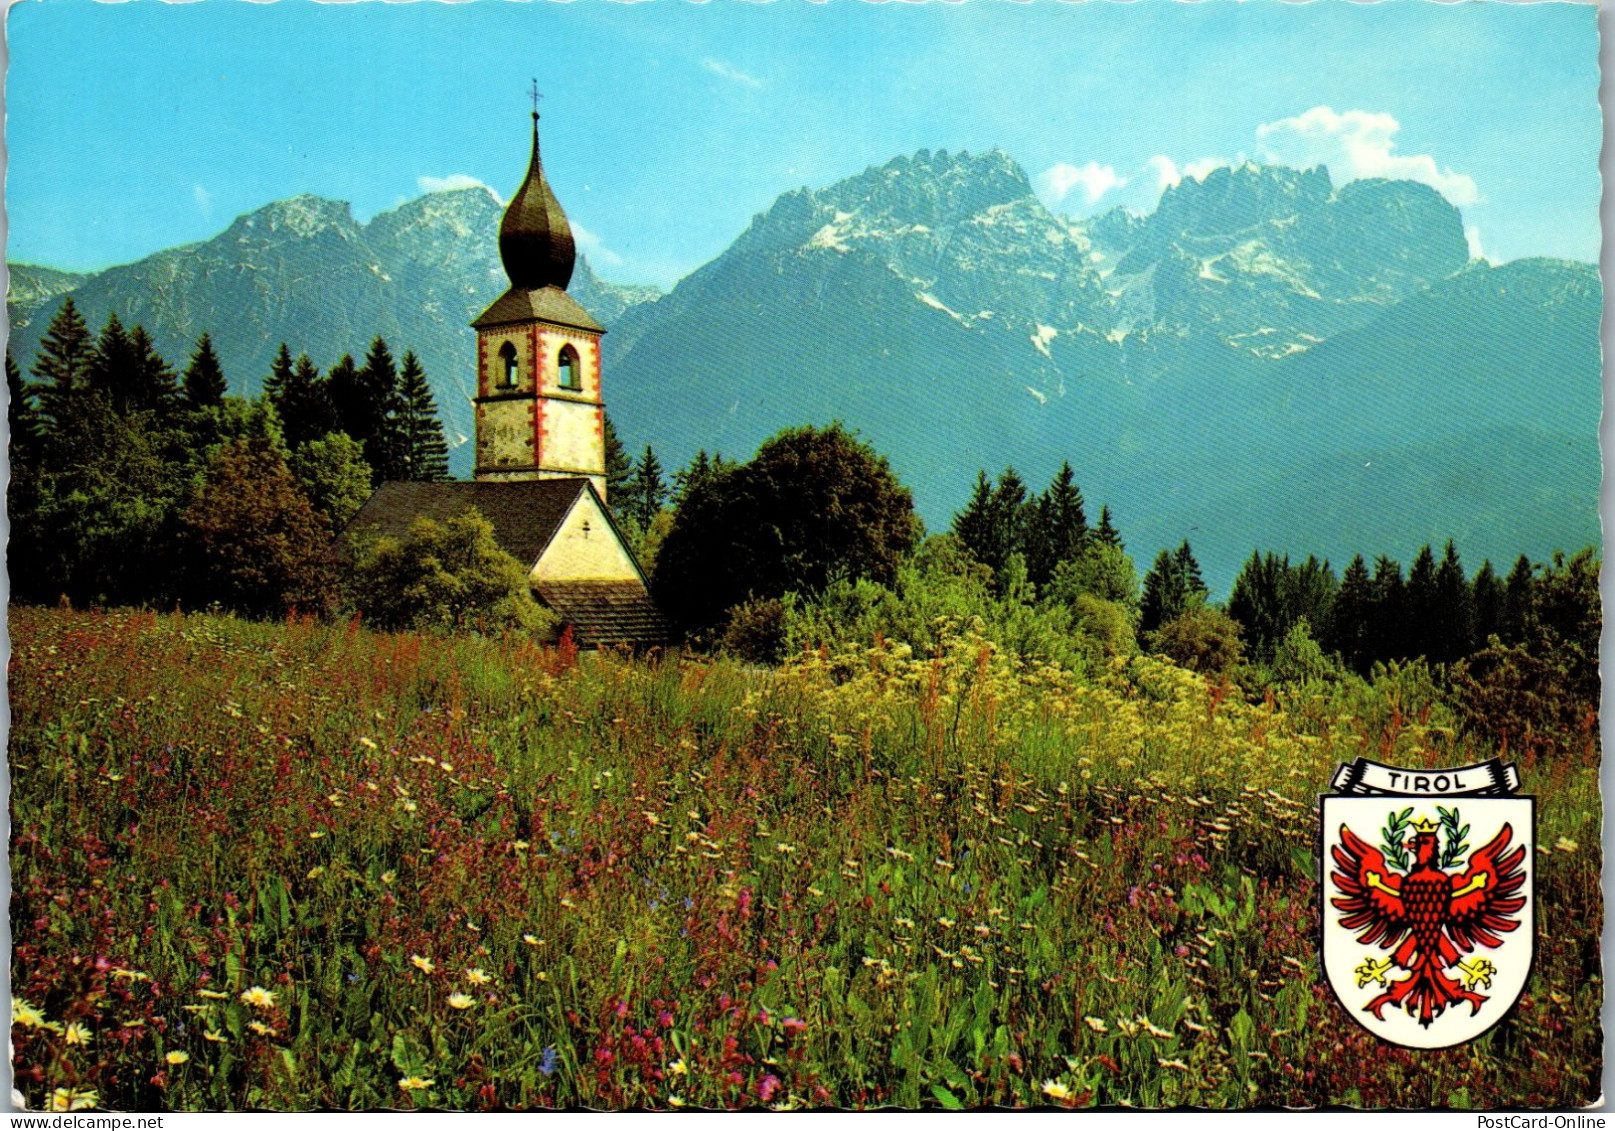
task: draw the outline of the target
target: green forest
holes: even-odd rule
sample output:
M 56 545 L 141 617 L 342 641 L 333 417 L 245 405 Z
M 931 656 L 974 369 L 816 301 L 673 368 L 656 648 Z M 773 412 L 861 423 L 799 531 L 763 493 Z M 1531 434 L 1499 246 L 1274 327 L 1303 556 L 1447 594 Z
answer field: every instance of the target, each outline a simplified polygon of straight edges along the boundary
M 32 1108 L 76 1110 L 1023 1107 L 1163 1106 L 1570 1107 L 1595 1102 L 1600 1088 L 1599 555 L 1591 548 L 1469 569 L 1454 543 L 1344 565 L 1253 550 L 1224 601 L 1209 593 L 1189 540 L 1134 561 L 1119 500 L 1087 501 L 1069 464 L 1042 488 L 985 469 L 947 531 L 927 532 L 885 458 L 841 425 L 786 427 L 743 461 L 702 453 L 681 470 L 608 442 L 609 500 L 680 646 L 580 654 L 476 514 L 336 556 L 332 542 L 379 481 L 444 478 L 446 443 L 419 361 L 380 340 L 321 369 L 284 346 L 256 399 L 234 397 L 205 334 L 181 372 L 114 316 L 94 334 L 66 302 L 27 378 L 11 363 L 12 1034 L 17 1084 Z M 1329 996 L 1317 956 L 1316 802 L 1339 764 L 1362 756 L 1415 768 L 1508 758 L 1536 799 L 1536 956 L 1526 994 L 1500 1024 L 1463 1048 L 1423 1052 L 1380 1045 Z

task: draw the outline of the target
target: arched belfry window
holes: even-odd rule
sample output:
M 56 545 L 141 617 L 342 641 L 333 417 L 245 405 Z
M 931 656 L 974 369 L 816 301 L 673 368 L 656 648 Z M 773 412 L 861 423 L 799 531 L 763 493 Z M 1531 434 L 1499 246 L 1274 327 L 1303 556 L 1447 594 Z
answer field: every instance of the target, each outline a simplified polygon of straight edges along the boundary
M 517 382 L 517 374 L 518 368 L 516 348 L 513 343 L 506 341 L 501 347 L 498 354 L 502 364 L 502 384 L 506 387 L 514 387 Z
M 581 369 L 577 352 L 569 343 L 561 349 L 558 362 L 559 384 L 561 388 L 576 391 L 582 389 L 581 376 Z

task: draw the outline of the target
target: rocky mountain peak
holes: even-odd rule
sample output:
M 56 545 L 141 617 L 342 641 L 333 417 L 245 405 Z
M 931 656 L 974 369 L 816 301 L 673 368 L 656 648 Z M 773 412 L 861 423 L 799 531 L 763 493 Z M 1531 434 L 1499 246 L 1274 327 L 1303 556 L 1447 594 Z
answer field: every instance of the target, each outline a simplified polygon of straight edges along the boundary
M 1233 234 L 1265 222 L 1281 220 L 1322 207 L 1334 193 L 1328 170 L 1321 165 L 1305 171 L 1281 166 L 1266 166 L 1248 162 L 1235 167 L 1223 166 L 1213 169 L 1203 179 L 1185 178 L 1165 191 L 1153 219 L 1153 226 L 1181 235 L 1210 236 Z
M 310 194 L 301 194 L 292 198 L 273 202 L 238 218 L 224 234 L 225 238 L 248 240 L 308 239 L 333 230 L 345 238 L 358 235 L 361 229 L 354 219 L 348 202 L 331 200 Z

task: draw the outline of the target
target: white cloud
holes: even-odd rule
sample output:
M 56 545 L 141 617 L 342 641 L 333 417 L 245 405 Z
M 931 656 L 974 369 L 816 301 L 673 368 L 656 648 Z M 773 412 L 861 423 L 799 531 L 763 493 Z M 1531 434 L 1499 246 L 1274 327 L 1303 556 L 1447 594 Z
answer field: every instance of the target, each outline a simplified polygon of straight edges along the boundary
M 1326 165 L 1337 184 L 1355 179 L 1378 177 L 1419 181 L 1438 190 L 1453 204 L 1460 206 L 1476 203 L 1480 195 L 1471 177 L 1442 167 L 1428 154 L 1403 155 L 1394 152 L 1400 124 L 1392 114 L 1353 110 L 1338 113 L 1326 106 L 1317 106 L 1299 115 L 1257 126 L 1257 138 L 1264 160 L 1305 168 L 1320 164 Z
M 763 87 L 763 82 L 755 77 L 715 58 L 708 57 L 702 60 L 701 65 L 703 69 L 717 76 L 753 89 L 759 89 Z
M 193 186 L 193 198 L 202 215 L 207 218 L 211 215 L 212 207 L 212 201 L 211 196 L 202 184 L 198 183 Z
M 1154 155 L 1146 161 L 1144 168 L 1147 172 L 1153 173 L 1156 179 L 1157 191 L 1162 191 L 1177 184 L 1181 179 L 1181 174 L 1175 162 L 1170 158 L 1164 155 Z
M 1496 263 L 1484 250 L 1479 229 L 1476 225 L 1466 225 L 1465 230 L 1465 235 L 1471 260 L 1483 260 L 1495 265 Z
M 575 220 L 569 218 L 569 224 L 576 244 L 590 259 L 593 265 L 619 266 L 624 262 L 622 257 L 605 246 L 596 235 L 581 225 Z
M 1190 162 L 1184 165 L 1181 170 L 1183 176 L 1202 182 L 1214 169 L 1230 165 L 1230 161 L 1226 159 L 1217 157 L 1204 157 Z
M 443 177 L 421 176 L 416 180 L 421 193 L 429 193 L 477 187 L 488 188 L 480 179 L 469 175 L 457 173 Z
M 1079 167 L 1061 161 L 1038 176 L 1038 185 L 1054 204 L 1062 203 L 1075 190 L 1081 189 L 1084 204 L 1091 206 L 1107 193 L 1126 185 L 1127 178 L 1118 176 L 1111 165 L 1099 165 L 1092 160 Z

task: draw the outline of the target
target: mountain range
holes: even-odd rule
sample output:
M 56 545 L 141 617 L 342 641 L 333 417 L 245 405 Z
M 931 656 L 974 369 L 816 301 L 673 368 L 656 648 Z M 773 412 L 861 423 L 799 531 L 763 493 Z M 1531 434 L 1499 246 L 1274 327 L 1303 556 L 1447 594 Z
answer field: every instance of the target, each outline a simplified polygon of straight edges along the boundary
M 1142 568 L 1158 549 L 1189 538 L 1217 591 L 1255 547 L 1345 560 L 1353 551 L 1409 558 L 1422 542 L 1455 537 L 1469 567 L 1598 542 L 1601 284 L 1592 264 L 1529 258 L 1498 266 L 1470 259 L 1461 214 L 1434 189 L 1410 181 L 1356 180 L 1335 188 L 1327 171 L 1240 164 L 1170 186 L 1151 215 L 1115 210 L 1079 222 L 1050 212 L 1008 155 L 919 151 L 824 188 L 786 192 L 722 253 L 667 292 L 604 283 L 581 261 L 570 291 L 605 326 L 606 397 L 619 433 L 634 452 L 651 443 L 669 467 L 705 448 L 741 458 L 783 426 L 844 420 L 889 457 L 932 529 L 945 527 L 981 470 L 1015 466 L 1036 489 L 1068 458 L 1094 512 L 1106 502 Z M 471 318 L 504 289 L 496 236 L 501 206 L 486 188 L 431 193 L 360 225 L 345 204 L 304 196 L 267 205 L 209 240 L 87 276 L 12 265 L 12 350 L 26 368 L 50 315 L 69 292 L 95 328 L 111 310 L 146 326 L 165 355 L 181 365 L 201 331 L 211 331 L 236 393 L 255 393 L 282 338 L 324 367 L 379 334 L 422 357 L 453 440 L 470 434 Z

